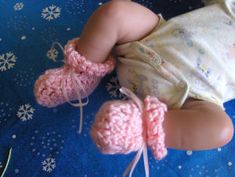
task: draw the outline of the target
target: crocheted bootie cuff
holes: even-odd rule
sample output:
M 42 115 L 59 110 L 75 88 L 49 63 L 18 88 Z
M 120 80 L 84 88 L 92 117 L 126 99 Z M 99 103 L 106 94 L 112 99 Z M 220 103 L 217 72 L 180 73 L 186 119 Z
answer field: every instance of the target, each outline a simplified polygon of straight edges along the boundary
M 67 43 L 64 49 L 65 59 L 65 64 L 66 64 L 75 68 L 75 71 L 79 73 L 80 72 L 84 72 L 88 74 L 89 75 L 94 75 L 98 77 L 102 77 L 109 73 L 113 70 L 115 66 L 115 62 L 114 58 L 110 56 L 102 63 L 98 63 L 87 60 L 84 56 L 80 55 L 78 51 L 76 51 L 76 44 L 79 39 L 80 38 L 75 38 Z
M 111 72 L 115 66 L 115 61 L 110 55 L 107 60 L 103 63 L 96 63 L 88 60 L 83 56 L 80 55 L 76 50 L 76 44 L 79 39 L 77 38 L 68 42 L 64 49 L 65 66 L 59 68 L 47 70 L 44 74 L 39 77 L 35 84 L 34 92 L 38 103 L 44 106 L 50 107 L 54 107 L 63 103 L 82 98 L 89 96 L 97 86 L 102 77 L 106 74 Z
M 147 136 L 147 144 L 151 149 L 156 159 L 160 160 L 161 159 L 165 157 L 167 153 L 167 149 L 165 146 L 165 134 L 163 126 L 164 119 L 167 108 L 166 104 L 165 104 L 161 102 L 155 97 L 151 96 L 147 96 L 144 101 L 145 113 L 146 118 Z

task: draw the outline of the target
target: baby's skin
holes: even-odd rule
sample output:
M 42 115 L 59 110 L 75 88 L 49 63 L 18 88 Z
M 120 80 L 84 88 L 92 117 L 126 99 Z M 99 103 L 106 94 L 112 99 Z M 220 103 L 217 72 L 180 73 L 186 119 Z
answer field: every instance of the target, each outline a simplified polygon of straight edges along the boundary
M 148 35 L 159 22 L 159 17 L 154 13 L 148 9 L 134 2 L 126 0 L 113 0 L 99 7 L 89 19 L 82 32 L 76 47 L 77 51 L 88 59 L 94 62 L 100 63 L 104 62 L 115 45 L 129 42 L 139 40 Z M 203 150 L 222 147 L 232 140 L 234 130 L 232 122 L 228 115 L 223 110 L 220 106 L 210 102 L 201 100 L 197 100 L 189 97 L 180 109 L 171 109 L 166 112 L 163 126 L 165 131 L 165 143 L 167 148 L 170 148 L 186 150 Z

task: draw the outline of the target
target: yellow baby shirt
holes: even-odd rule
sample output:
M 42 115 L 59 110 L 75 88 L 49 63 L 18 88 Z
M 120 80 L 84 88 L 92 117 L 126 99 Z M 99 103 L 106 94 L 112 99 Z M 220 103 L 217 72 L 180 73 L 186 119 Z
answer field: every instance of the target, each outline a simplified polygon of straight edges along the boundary
M 220 0 L 219 2 L 190 12 L 173 18 L 166 22 L 161 16 L 159 24 L 155 28 L 152 33 L 141 40 L 120 45 L 116 47 L 116 52 L 118 56 L 118 61 L 117 72 L 119 81 L 121 85 L 130 89 L 137 94 L 141 99 L 148 95 L 152 95 L 156 96 L 162 101 L 166 103 L 171 108 L 180 108 L 188 97 L 209 101 L 217 104 L 223 107 L 223 103 L 235 98 L 235 0 Z

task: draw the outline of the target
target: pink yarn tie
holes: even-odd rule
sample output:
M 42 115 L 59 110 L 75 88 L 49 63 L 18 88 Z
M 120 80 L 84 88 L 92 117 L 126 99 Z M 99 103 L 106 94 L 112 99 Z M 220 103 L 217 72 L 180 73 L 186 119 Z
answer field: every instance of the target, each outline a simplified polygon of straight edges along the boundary
M 144 140 L 142 144 L 142 145 L 138 151 L 135 157 L 131 163 L 130 163 L 128 167 L 125 171 L 123 175 L 123 177 L 126 177 L 129 173 L 129 177 L 131 177 L 134 170 L 137 164 L 140 159 L 140 158 L 143 153 L 144 163 L 146 177 L 149 177 L 149 173 L 148 156 L 147 152 L 146 135 L 146 131 L 144 128 L 143 133 Z M 143 109 L 143 104 L 139 98 L 130 90 L 126 88 L 122 87 L 121 89 L 120 87 L 120 92 L 121 92 L 130 98 L 135 102 L 142 114 L 143 122 L 146 123 L 144 122 Z
M 109 101 L 103 104 L 96 115 L 96 118 L 91 130 L 91 136 L 93 140 L 102 153 L 109 154 L 127 154 L 131 152 L 137 151 L 136 155 L 125 171 L 123 175 L 124 177 L 128 176 L 131 177 L 136 166 L 142 154 L 143 154 L 145 171 L 146 177 L 149 177 L 149 167 L 148 163 L 147 146 L 151 149 L 155 158 L 159 160 L 165 157 L 167 153 L 167 150 L 165 146 L 165 135 L 163 126 L 164 116 L 167 110 L 167 106 L 163 103 L 153 96 L 146 96 L 143 102 L 131 91 L 126 88 L 121 88 L 120 91 L 132 99 L 120 101 L 118 100 Z
M 80 54 L 76 49 L 77 42 L 79 41 L 79 37 L 67 42 L 64 48 L 62 47 L 60 43 L 56 42 L 53 43 L 52 48 L 57 44 L 64 53 L 64 66 L 57 68 L 48 70 L 37 79 L 34 86 L 34 92 L 36 100 L 40 105 L 50 108 L 63 104 L 67 102 L 71 105 L 80 108 L 80 123 L 79 134 L 82 130 L 83 114 L 83 106 L 87 105 L 89 101 L 88 97 L 95 89 L 98 85 L 101 79 L 107 74 L 112 72 L 115 66 L 115 60 L 110 54 L 103 63 L 93 62 Z M 70 102 L 78 99 L 78 103 Z M 87 101 L 83 102 L 83 98 L 87 98 Z
M 79 103 L 73 103 L 70 101 L 66 91 L 65 90 L 65 82 L 63 82 L 62 87 L 63 96 L 64 96 L 67 102 L 71 105 L 75 107 L 79 107 L 80 111 L 80 120 L 79 129 L 79 133 L 80 135 L 82 131 L 83 121 L 83 106 L 85 106 L 89 103 L 89 99 L 88 96 L 86 96 L 86 102 L 82 102 L 82 100 L 80 92 L 79 93 L 78 88 L 81 88 L 83 92 L 87 95 L 87 93 L 86 92 L 82 84 L 81 83 L 81 82 L 75 75 L 74 69 L 72 69 L 68 71 L 71 76 L 72 80 L 73 83 L 77 83 L 74 85 L 77 87 L 76 91 L 78 102 Z
M 142 115 L 141 116 L 143 120 L 143 141 L 141 146 L 132 162 L 130 163 L 128 167 L 125 171 L 123 175 L 123 177 L 126 177 L 129 173 L 129 177 L 131 177 L 135 168 L 137 164 L 140 159 L 140 158 L 143 153 L 144 164 L 146 177 L 149 177 L 149 166 L 148 161 L 147 146 L 147 142 L 149 143 L 147 132 L 148 124 L 147 126 L 146 117 L 144 105 L 142 102 L 133 92 L 126 88 L 122 87 L 120 90 L 121 92 L 133 100 L 134 102 L 138 107 Z M 160 159 L 164 157 L 166 155 L 166 151 L 161 154 L 162 153 L 157 151 L 156 150 L 157 154 L 155 152 L 156 158 Z M 164 111 L 166 111 L 166 107 L 163 107 Z M 165 149 L 164 144 L 162 148 Z M 149 119 L 151 119 L 150 116 Z M 163 133 L 164 135 L 164 132 Z
M 65 79 L 63 80 L 62 85 L 62 92 L 64 97 L 69 104 L 75 107 L 79 107 L 80 111 L 80 122 L 79 129 L 79 133 L 80 135 L 82 131 L 83 121 L 83 106 L 86 106 L 89 102 L 89 100 L 88 95 L 81 82 L 79 78 L 75 76 L 75 69 L 71 67 L 70 67 L 67 72 L 68 72 L 67 76 L 71 75 L 72 81 L 76 87 L 76 91 L 78 103 L 72 103 L 69 99 L 69 97 L 66 91 L 65 90 Z M 80 92 L 79 91 L 78 92 L 79 88 L 81 88 L 83 92 L 86 96 L 86 101 L 84 102 L 82 102 L 82 100 Z M 58 42 L 54 42 L 52 45 L 52 47 L 53 49 L 56 44 L 59 46 L 65 56 L 64 49 L 60 43 Z M 66 77 L 66 76 L 67 75 L 63 76 Z

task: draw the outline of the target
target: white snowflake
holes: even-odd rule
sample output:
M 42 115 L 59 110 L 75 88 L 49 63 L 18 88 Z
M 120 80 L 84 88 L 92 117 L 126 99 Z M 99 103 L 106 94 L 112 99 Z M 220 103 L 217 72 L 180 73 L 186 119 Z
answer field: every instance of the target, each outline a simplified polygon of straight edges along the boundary
M 34 111 L 36 110 L 32 107 L 31 106 L 30 104 L 24 104 L 26 105 L 21 105 L 17 113 L 17 115 L 21 120 L 22 121 L 26 121 L 32 119 Z
M 111 96 L 111 97 L 118 98 L 116 97 L 120 98 L 123 98 L 124 96 L 119 90 L 121 87 L 118 81 L 117 77 L 113 77 L 109 80 L 111 81 L 107 83 L 106 88 L 109 93 Z
M 47 172 L 50 173 L 54 170 L 56 166 L 56 162 L 54 158 L 51 158 L 49 157 L 43 161 L 42 164 L 42 168 L 43 166 L 42 170 Z
M 2 71 L 2 72 L 12 68 L 14 67 L 17 57 L 11 52 L 7 52 L 7 53 L 0 55 L 0 71 Z
M 21 1 L 20 3 L 16 3 L 14 6 L 14 10 L 17 11 L 19 11 L 23 9 L 24 5 Z
M 61 8 L 54 5 L 52 5 L 43 9 L 41 14 L 44 19 L 49 21 L 60 17 Z
M 0 168 L 4 168 L 3 167 L 1 163 L 0 161 Z
M 47 53 L 47 57 L 55 62 L 56 62 L 56 59 L 58 55 L 58 51 L 54 48 L 51 48 Z

